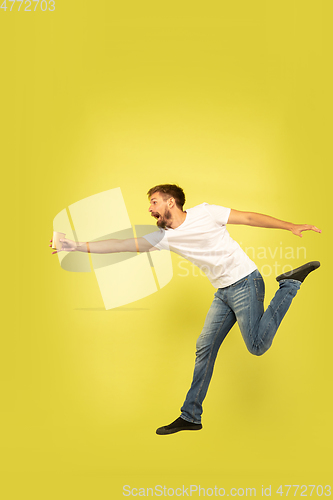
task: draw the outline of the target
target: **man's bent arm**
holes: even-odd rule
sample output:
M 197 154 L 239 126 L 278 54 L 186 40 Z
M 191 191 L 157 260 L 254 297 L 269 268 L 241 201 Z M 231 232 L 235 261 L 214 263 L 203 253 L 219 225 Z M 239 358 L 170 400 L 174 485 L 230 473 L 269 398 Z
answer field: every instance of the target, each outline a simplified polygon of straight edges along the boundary
M 244 212 L 231 209 L 228 221 L 228 224 L 240 224 L 258 227 L 283 229 L 290 230 L 294 234 L 298 236 L 302 237 L 301 231 L 310 230 L 321 233 L 321 230 L 316 227 L 316 226 L 304 224 L 295 224 L 277 219 L 266 215 L 257 213 L 249 212 Z

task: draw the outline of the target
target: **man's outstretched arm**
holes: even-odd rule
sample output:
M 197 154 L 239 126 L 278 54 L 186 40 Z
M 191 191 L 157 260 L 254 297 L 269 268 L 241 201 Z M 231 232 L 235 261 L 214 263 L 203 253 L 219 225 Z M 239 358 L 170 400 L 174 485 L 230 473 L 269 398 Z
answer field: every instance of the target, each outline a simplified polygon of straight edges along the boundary
M 228 224 L 239 224 L 267 228 L 273 228 L 290 230 L 293 234 L 297 236 L 302 237 L 302 231 L 311 230 L 320 233 L 322 231 L 315 226 L 306 224 L 295 224 L 277 219 L 266 215 L 257 213 L 249 212 L 245 212 L 231 209 L 228 221 Z
M 139 237 L 141 238 L 119 239 L 111 239 L 93 242 L 77 242 L 65 238 L 60 240 L 62 248 L 51 253 L 53 254 L 62 251 L 77 251 L 85 253 L 96 253 L 101 254 L 125 252 L 146 252 L 156 250 L 145 238 Z

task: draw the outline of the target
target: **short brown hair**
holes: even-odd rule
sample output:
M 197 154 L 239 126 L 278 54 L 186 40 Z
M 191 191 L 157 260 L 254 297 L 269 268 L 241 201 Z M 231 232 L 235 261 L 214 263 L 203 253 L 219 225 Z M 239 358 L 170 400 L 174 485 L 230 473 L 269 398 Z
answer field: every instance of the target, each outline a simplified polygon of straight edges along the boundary
M 163 184 L 161 185 L 157 185 L 150 189 L 147 193 L 148 197 L 150 198 L 154 193 L 159 192 L 161 193 L 164 199 L 171 197 L 175 199 L 176 204 L 178 208 L 183 209 L 183 205 L 185 204 L 185 195 L 183 189 L 177 185 L 173 184 Z

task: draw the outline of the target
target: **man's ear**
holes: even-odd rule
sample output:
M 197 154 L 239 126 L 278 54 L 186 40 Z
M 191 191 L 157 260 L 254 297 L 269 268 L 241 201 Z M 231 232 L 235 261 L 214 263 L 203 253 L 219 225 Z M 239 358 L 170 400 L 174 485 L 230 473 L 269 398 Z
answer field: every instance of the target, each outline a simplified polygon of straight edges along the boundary
M 173 207 L 175 203 L 175 199 L 172 197 L 171 196 L 168 200 L 168 207 L 171 208 Z

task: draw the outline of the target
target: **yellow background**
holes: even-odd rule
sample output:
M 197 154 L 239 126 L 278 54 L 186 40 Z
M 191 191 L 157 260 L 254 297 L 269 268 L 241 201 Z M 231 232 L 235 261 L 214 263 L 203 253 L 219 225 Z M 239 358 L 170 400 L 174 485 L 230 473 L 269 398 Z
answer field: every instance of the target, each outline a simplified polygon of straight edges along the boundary
M 156 486 L 253 487 L 272 486 L 272 497 L 280 484 L 332 484 L 332 352 L 330 235 L 332 76 L 331 2 L 325 1 L 133 1 L 55 0 L 55 12 L 18 12 L 18 2 L 11 12 L 0 9 L 1 63 L 2 268 L 1 417 L 1 491 L 4 499 L 122 499 L 122 485 L 147 488 Z M 132 224 L 150 224 L 146 192 L 153 185 L 164 182 L 179 183 L 187 194 L 185 209 L 205 201 L 241 210 L 261 212 L 292 222 L 316 224 L 323 234 L 307 233 L 300 239 L 285 231 L 229 226 L 231 235 L 245 247 L 306 248 L 306 260 L 320 260 L 323 266 L 306 280 L 280 328 L 271 350 L 261 358 L 249 355 L 236 325 L 221 348 L 204 407 L 202 432 L 159 437 L 154 429 L 175 419 L 191 382 L 196 341 L 215 291 L 206 278 L 194 275 L 189 264 L 187 278 L 179 267 L 181 259 L 173 255 L 174 279 L 158 293 L 124 307 L 105 312 L 94 274 L 65 273 L 48 247 L 54 215 L 74 202 L 107 189 L 121 188 Z M 276 263 L 297 266 L 305 261 L 301 258 L 269 257 L 255 259 L 259 269 Z M 266 306 L 277 287 L 273 274 L 266 277 Z

